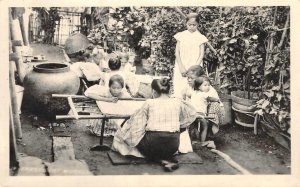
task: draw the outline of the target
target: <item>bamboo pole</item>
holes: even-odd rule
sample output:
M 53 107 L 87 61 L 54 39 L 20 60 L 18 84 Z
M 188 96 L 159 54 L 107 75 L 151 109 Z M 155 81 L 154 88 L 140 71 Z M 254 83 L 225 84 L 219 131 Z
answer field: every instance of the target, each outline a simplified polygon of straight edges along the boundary
M 174 7 L 175 10 L 179 13 L 182 18 L 186 19 L 186 15 L 177 7 Z
M 59 94 L 52 94 L 52 97 L 58 97 L 69 98 L 67 97 L 82 99 L 91 99 L 87 97 L 82 95 L 75 95 Z M 118 100 L 125 100 L 140 101 L 144 101 L 147 99 L 145 98 L 118 98 Z
M 285 37 L 286 36 L 289 23 L 290 13 L 287 14 L 287 19 L 285 23 L 284 29 L 281 37 L 280 43 L 278 45 L 278 49 L 280 49 L 282 47 Z
M 28 38 L 26 34 L 25 26 L 24 23 L 24 19 L 23 15 L 20 15 L 18 19 L 19 19 L 20 26 L 23 40 L 24 45 L 27 46 L 29 45 Z
M 78 116 L 72 115 L 56 115 L 56 119 L 58 120 L 59 119 L 126 119 L 131 117 L 131 115 L 125 115 L 109 114 L 99 114 L 97 115 L 76 115 Z M 204 117 L 202 116 L 200 116 L 196 118 L 202 119 L 201 118 L 209 119 L 213 119 L 213 117 L 204 116 Z
M 267 69 L 266 68 L 269 64 L 269 60 L 270 60 L 274 44 L 274 32 L 273 30 L 270 34 L 270 38 L 268 40 L 268 44 L 267 48 L 266 52 L 267 50 L 266 59 L 265 68 L 263 69 Z M 275 7 L 274 18 L 273 17 L 273 22 L 272 26 L 274 27 L 276 23 L 277 11 L 277 7 Z
M 247 170 L 245 169 L 237 163 L 230 158 L 231 157 L 226 154 L 220 151 L 215 149 L 211 149 L 211 153 L 212 152 L 219 155 L 220 156 L 230 165 L 239 171 L 243 174 L 251 175 L 251 173 Z

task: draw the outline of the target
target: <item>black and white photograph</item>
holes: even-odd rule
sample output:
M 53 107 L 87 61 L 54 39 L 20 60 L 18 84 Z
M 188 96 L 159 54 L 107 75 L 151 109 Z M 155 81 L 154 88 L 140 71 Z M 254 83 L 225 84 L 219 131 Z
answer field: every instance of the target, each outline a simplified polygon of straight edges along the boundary
M 228 1 L 224 4 L 199 1 L 187 3 L 139 2 L 89 3 L 37 3 L 31 1 L 27 4 L 23 2 L 19 5 L 8 3 L 2 8 L 8 36 L 1 38 L 3 55 L 1 74 L 7 94 L 1 98 L 1 105 L 5 110 L 2 126 L 5 126 L 0 146 L 3 153 L 8 155 L 2 159 L 5 178 L 0 184 L 4 186 L 17 186 L 12 181 L 25 180 L 24 185 L 33 186 L 39 181 L 40 185 L 49 186 L 48 179 L 61 186 L 105 186 L 112 182 L 111 186 L 220 186 L 223 179 L 230 186 L 299 186 L 299 164 L 298 157 L 299 129 L 297 111 L 300 101 L 297 85 L 299 66 L 296 59 L 299 42 L 295 29 L 299 27 L 298 1 L 254 1 L 248 4 L 243 1 L 232 4 Z M 144 177 L 148 183 L 142 183 Z

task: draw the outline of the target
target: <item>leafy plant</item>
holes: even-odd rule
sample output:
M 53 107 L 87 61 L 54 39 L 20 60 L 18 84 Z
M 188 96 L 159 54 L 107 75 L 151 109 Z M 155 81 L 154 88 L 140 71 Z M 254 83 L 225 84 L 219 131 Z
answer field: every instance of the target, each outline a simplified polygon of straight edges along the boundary
M 173 70 L 175 58 L 175 53 L 176 41 L 173 37 L 176 33 L 185 29 L 185 20 L 181 18 L 174 8 L 168 7 L 147 7 L 145 9 L 148 14 L 148 24 L 147 29 L 140 42 L 140 46 L 146 46 L 151 48 L 151 55 L 149 60 L 157 74 L 163 74 L 172 77 Z
M 94 9 L 94 15 L 96 18 L 96 23 L 95 28 L 91 30 L 88 37 L 92 43 L 99 45 L 107 45 L 107 47 L 114 51 L 118 50 L 122 50 L 122 48 L 127 46 L 136 50 L 137 51 L 140 49 L 138 43 L 142 36 L 144 32 L 144 28 L 145 16 L 143 10 L 139 10 L 128 7 L 120 7 L 115 9 L 109 8 L 105 8 L 107 9 L 102 8 Z M 111 41 L 112 45 L 108 45 Z M 114 11 L 109 11 L 109 9 L 112 10 Z
M 54 7 L 50 7 L 48 11 L 46 8 L 40 7 L 34 7 L 33 10 L 38 12 L 39 15 L 41 20 L 41 27 L 45 32 L 45 34 L 43 40 L 44 43 L 52 44 L 53 42 L 55 30 L 56 25 L 56 21 L 60 21 L 60 17 L 58 12 L 58 8 Z
M 269 34 L 268 43 L 268 47 L 263 85 L 263 95 L 257 103 L 257 109 L 255 113 L 263 117 L 263 119 L 273 126 L 275 128 L 285 133 L 289 132 L 290 126 L 290 48 L 289 27 L 288 29 L 289 21 L 289 8 L 285 7 L 278 7 L 275 12 L 274 18 L 274 24 L 276 21 L 277 24 L 267 28 Z
M 265 120 L 274 125 L 274 127 L 281 130 L 285 132 L 289 130 L 290 126 L 290 69 L 289 67 L 290 63 L 289 52 L 289 48 L 283 50 L 279 50 L 273 51 L 274 55 L 272 55 L 270 60 L 271 64 L 266 67 L 266 70 L 264 90 L 262 98 L 257 102 L 257 109 L 256 113 L 264 117 Z

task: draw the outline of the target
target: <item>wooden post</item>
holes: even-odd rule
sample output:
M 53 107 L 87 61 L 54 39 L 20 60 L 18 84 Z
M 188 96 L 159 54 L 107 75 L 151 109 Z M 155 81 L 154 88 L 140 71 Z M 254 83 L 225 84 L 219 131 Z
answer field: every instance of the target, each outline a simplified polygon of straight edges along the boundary
M 16 126 L 16 137 L 19 139 L 23 138 L 22 137 L 21 123 L 20 121 L 18 109 L 17 99 L 16 95 L 15 80 L 13 66 L 14 61 L 10 61 L 9 64 L 9 79 L 10 97 L 12 109 L 13 121 Z
M 20 58 L 15 61 L 17 70 L 19 77 L 19 81 L 22 85 L 23 83 L 23 82 L 25 75 L 25 69 L 23 63 L 22 58 Z M 9 37 L 13 40 L 17 40 L 17 33 L 13 24 L 13 20 L 12 15 L 11 8 L 9 8 L 9 19 L 10 35 L 12 37 Z M 10 54 L 13 50 L 13 52 L 17 52 L 16 47 L 12 46 L 10 46 L 10 51 L 11 49 Z M 22 56 L 20 55 L 19 55 L 20 57 Z
M 24 19 L 23 15 L 20 15 L 19 17 L 19 21 L 22 35 L 23 41 L 25 46 L 28 46 L 29 45 L 28 38 L 26 34 L 25 26 L 24 23 Z
M 10 148 L 9 146 L 10 156 L 9 154 L 10 160 L 9 167 L 12 168 L 17 168 L 19 167 L 17 151 L 16 139 L 15 135 L 14 128 L 13 116 L 11 103 L 10 102 L 9 111 L 10 124 L 9 129 L 9 140 Z

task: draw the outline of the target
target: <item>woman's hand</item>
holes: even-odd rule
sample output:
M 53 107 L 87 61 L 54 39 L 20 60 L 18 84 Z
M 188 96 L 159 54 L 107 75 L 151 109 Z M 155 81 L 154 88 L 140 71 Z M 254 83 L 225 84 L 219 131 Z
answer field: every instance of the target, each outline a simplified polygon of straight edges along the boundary
M 182 77 L 186 77 L 187 72 L 185 68 L 184 67 L 181 71 L 181 73 Z
M 111 102 L 115 103 L 119 100 L 118 99 L 117 97 L 113 97 L 112 99 L 111 97 Z

